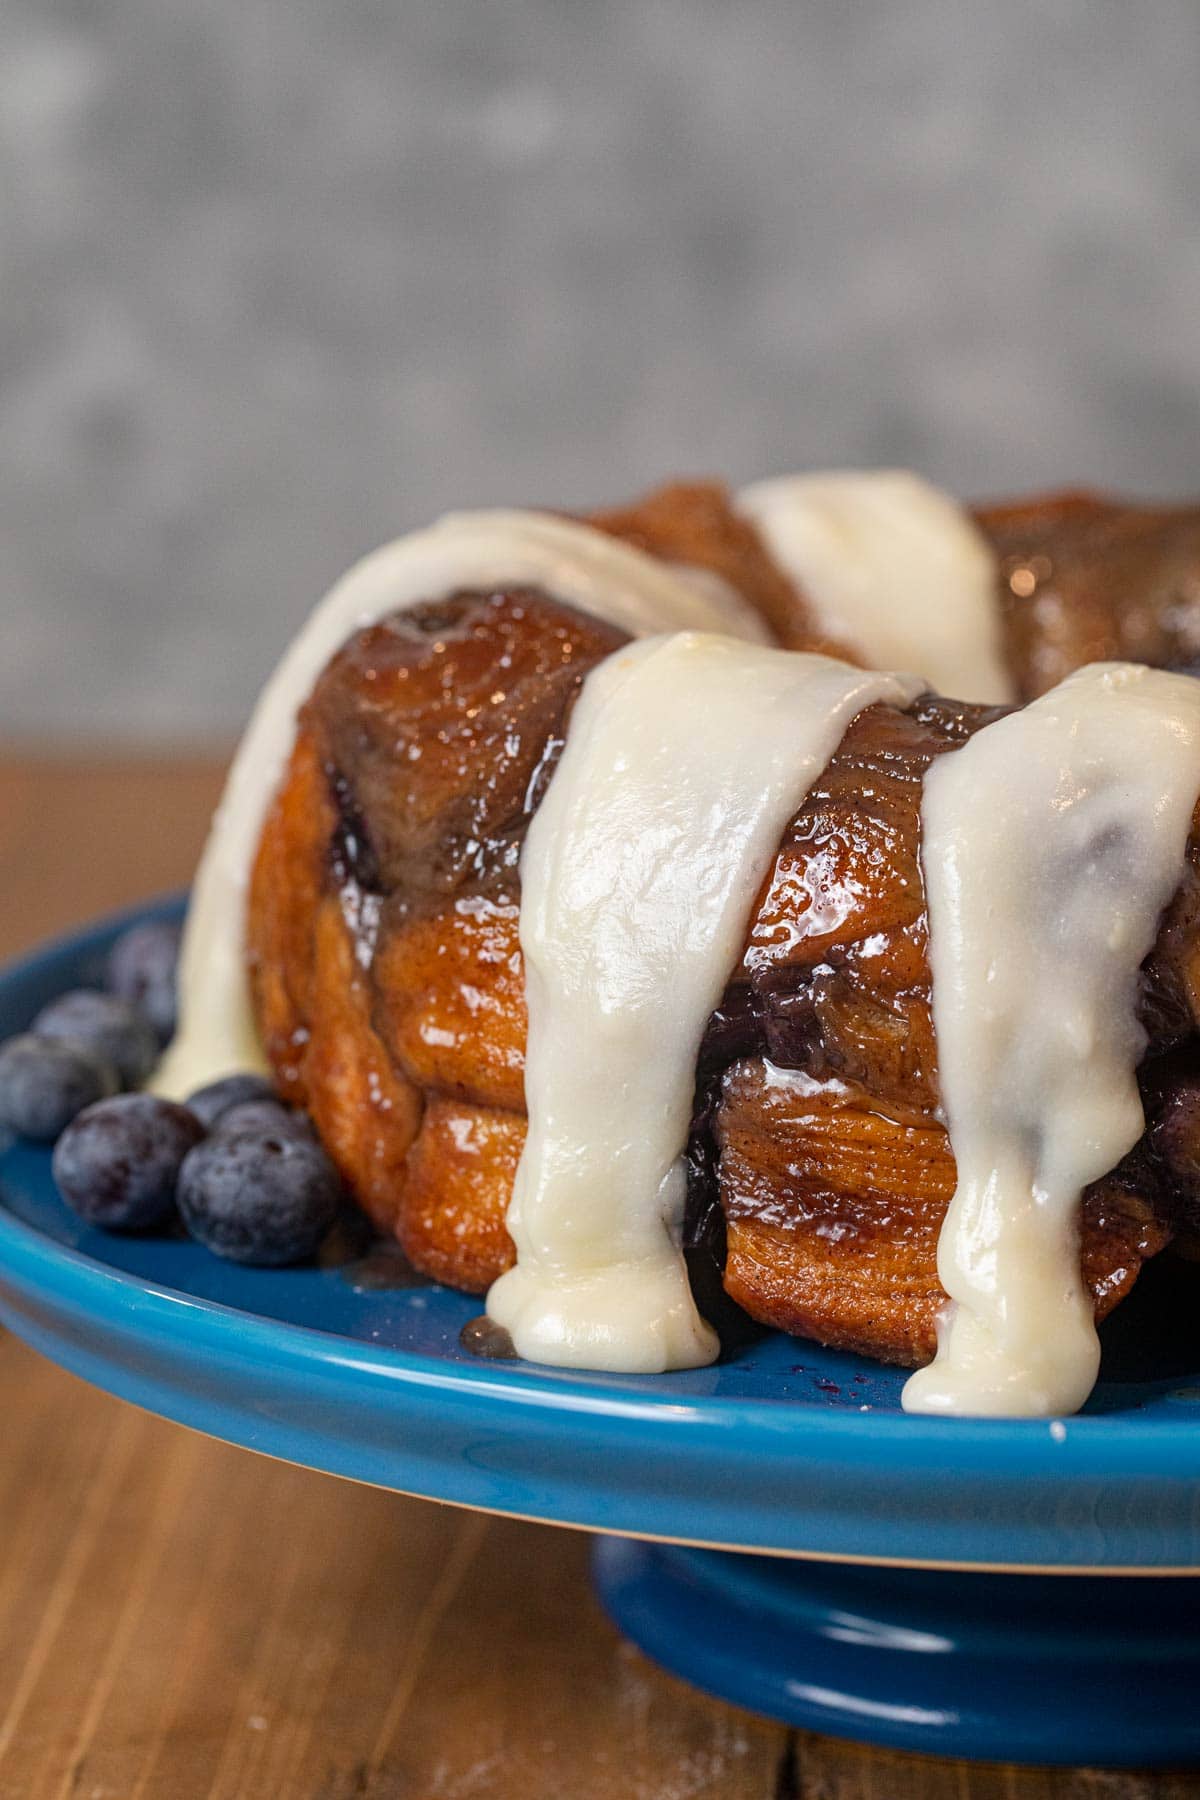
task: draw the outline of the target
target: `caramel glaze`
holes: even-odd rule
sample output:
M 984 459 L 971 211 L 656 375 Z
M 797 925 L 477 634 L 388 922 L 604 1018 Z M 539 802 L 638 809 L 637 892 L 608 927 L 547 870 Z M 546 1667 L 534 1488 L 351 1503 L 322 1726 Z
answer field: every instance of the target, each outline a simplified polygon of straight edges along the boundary
M 1046 498 L 978 508 L 973 516 L 996 552 L 1007 652 L 1023 701 L 1040 696 L 1075 669 L 1093 661 L 1126 660 L 1193 672 L 1200 663 L 1200 508 L 1136 506 L 1084 492 L 1067 492 Z
M 513 1259 L 504 1219 L 523 1136 L 523 1049 L 526 1023 L 518 932 L 518 857 L 526 826 L 561 749 L 570 711 L 586 672 L 622 642 L 620 633 L 534 592 L 468 593 L 400 615 L 359 634 L 328 667 L 303 714 L 295 755 L 262 837 L 249 899 L 249 959 L 258 1021 L 281 1091 L 311 1108 L 323 1139 L 379 1228 L 394 1233 L 416 1267 L 455 1286 L 481 1293 Z M 954 1185 L 954 1161 L 940 1120 L 918 840 L 920 781 L 927 765 L 995 714 L 928 698 L 906 715 L 880 705 L 861 714 L 788 830 L 757 906 L 741 963 L 702 1046 L 691 1151 L 690 1237 L 724 1259 L 725 1289 L 754 1319 L 903 1364 L 924 1361 L 934 1350 L 937 1234 Z M 1153 1129 L 1121 1167 L 1086 1194 L 1082 1267 L 1103 1314 L 1131 1287 L 1142 1259 L 1165 1243 L 1193 1188 L 1155 1146 Z M 1200 1009 L 1200 859 L 1193 845 L 1185 881 L 1144 972 L 1143 1013 L 1153 1043 L 1145 1080 L 1153 1124 L 1170 1113 Z

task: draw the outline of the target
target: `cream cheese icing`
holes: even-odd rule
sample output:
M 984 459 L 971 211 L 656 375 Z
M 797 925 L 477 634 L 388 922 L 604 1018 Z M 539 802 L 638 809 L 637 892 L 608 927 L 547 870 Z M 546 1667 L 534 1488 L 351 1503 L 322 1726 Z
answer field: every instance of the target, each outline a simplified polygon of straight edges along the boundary
M 1200 681 L 1135 665 L 1099 664 L 1083 669 L 1025 709 L 992 724 L 930 767 L 923 792 L 922 841 L 942 1104 L 957 1164 L 957 1188 L 939 1240 L 938 1269 L 951 1303 L 940 1324 L 937 1359 L 907 1381 L 902 1403 L 910 1411 L 1048 1417 L 1078 1410 L 1094 1385 L 1100 1356 L 1091 1299 L 1080 1273 L 1079 1229 L 1081 1190 L 1113 1168 L 1143 1133 L 1144 1120 L 1135 1074 L 1146 1040 L 1136 1016 L 1137 974 L 1180 879 L 1200 780 Z
M 992 551 L 964 509 L 948 495 L 907 470 L 826 473 L 766 479 L 741 490 L 736 504 L 757 528 L 772 556 L 808 598 L 821 632 L 874 667 L 916 669 L 944 695 L 977 702 L 1004 703 L 1016 697 L 1002 654 L 996 563 Z
M 294 746 L 297 714 L 329 660 L 356 631 L 399 609 L 470 587 L 535 586 L 636 636 L 668 629 L 718 630 L 756 641 L 768 636 L 762 621 L 726 584 L 664 564 L 622 542 L 582 524 L 535 512 L 497 510 L 454 514 L 367 557 L 340 580 L 304 623 L 264 688 L 239 747 L 194 881 L 180 964 L 180 1025 L 151 1085 L 175 1099 L 232 1071 L 265 1068 L 251 1005 L 244 960 L 246 892 L 262 826 Z
M 557 1365 L 648 1372 L 707 1363 L 719 1347 L 692 1298 L 680 1243 L 685 1195 L 684 1162 L 700 1037 L 736 963 L 756 893 L 772 866 L 782 832 L 859 711 L 880 700 L 907 705 L 923 685 L 918 679 L 865 671 L 834 660 L 689 632 L 644 640 L 614 653 L 589 674 L 573 713 L 566 747 L 528 832 L 522 856 L 520 928 L 529 1016 L 526 1064 L 528 1131 L 507 1222 L 519 1256 L 488 1294 L 488 1315 L 508 1330 L 519 1355 Z

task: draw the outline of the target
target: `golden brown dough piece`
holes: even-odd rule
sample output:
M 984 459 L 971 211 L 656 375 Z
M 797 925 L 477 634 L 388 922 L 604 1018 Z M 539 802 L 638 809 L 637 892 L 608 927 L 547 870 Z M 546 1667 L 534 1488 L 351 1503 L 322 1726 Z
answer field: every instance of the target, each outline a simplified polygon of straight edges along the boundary
M 512 1258 L 503 1218 L 524 1136 L 523 1053 L 526 1022 L 518 933 L 518 857 L 528 820 L 552 771 L 583 676 L 622 641 L 619 632 L 533 591 L 456 594 L 362 631 L 330 664 L 305 709 L 293 762 L 261 841 L 250 897 L 250 970 L 263 1037 L 283 1091 L 311 1106 L 327 1145 L 368 1210 L 422 1268 L 448 1283 L 481 1292 Z M 726 1288 L 754 1318 L 890 1360 L 912 1364 L 933 1352 L 937 1235 L 954 1184 L 953 1155 L 936 1113 L 938 1092 L 918 843 L 920 783 L 927 764 L 995 715 L 930 699 L 906 714 L 876 706 L 861 715 L 786 833 L 756 910 L 742 961 L 702 1046 L 692 1155 L 692 1224 L 727 1230 Z M 1117 1301 L 1169 1234 L 1176 1200 L 1145 1144 L 1086 1196 L 1081 1258 L 1101 1314 Z M 1194 848 L 1187 879 L 1145 972 L 1142 1015 L 1160 1059 L 1194 1034 L 1200 990 L 1200 881 Z M 731 577 L 740 528 L 726 533 L 717 501 L 661 497 L 622 520 L 622 535 Z
M 1075 669 L 1095 660 L 1125 660 L 1192 670 L 1200 660 L 1200 508 L 1137 506 L 1082 492 L 978 508 L 974 517 L 997 554 L 1008 657 L 1024 701 L 1042 694 Z

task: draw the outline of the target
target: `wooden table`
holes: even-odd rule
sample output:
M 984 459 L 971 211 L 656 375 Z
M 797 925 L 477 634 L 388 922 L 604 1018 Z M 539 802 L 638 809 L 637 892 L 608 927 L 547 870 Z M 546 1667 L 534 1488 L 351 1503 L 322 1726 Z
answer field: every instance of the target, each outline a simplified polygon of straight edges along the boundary
M 267 1460 L 189 1433 L 91 1390 L 0 1333 L 0 1800 L 593 1800 L 993 1800 L 1173 1800 L 1200 1795 L 1200 1779 L 1018 1771 L 878 1753 L 792 1732 L 709 1701 L 656 1670 L 613 1633 L 590 1595 L 585 1537 L 412 1501 Z M 81 763 L 0 758 L 0 955 L 110 906 L 183 883 L 194 860 L 219 780 L 214 764 Z

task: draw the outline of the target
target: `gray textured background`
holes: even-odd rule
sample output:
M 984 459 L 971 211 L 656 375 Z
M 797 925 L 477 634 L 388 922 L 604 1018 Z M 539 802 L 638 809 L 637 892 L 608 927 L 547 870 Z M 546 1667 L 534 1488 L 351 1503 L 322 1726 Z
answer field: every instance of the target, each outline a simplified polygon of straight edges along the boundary
M 0 734 L 75 731 L 174 740 L 233 728 L 290 626 L 353 555 L 454 503 L 610 500 L 672 470 L 748 475 L 809 464 L 911 462 L 966 494 L 1082 479 L 1168 493 L 1200 488 L 1200 12 L 1194 0 L 1112 4 L 671 0 L 0 0 Z

